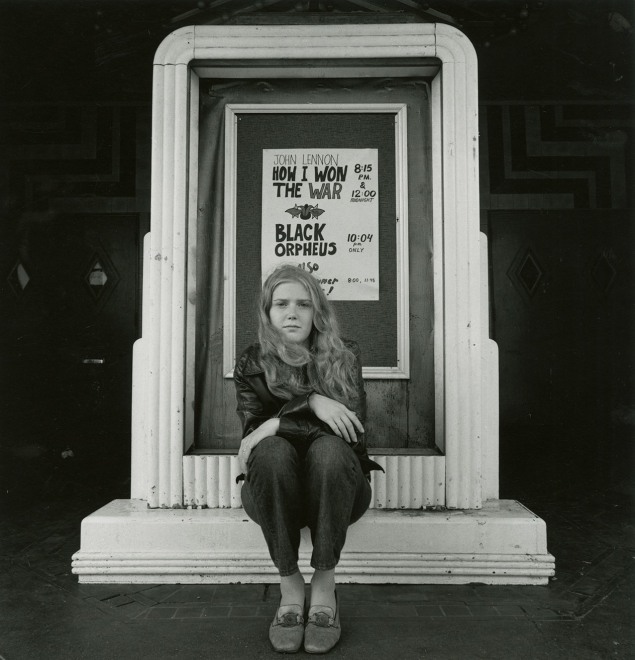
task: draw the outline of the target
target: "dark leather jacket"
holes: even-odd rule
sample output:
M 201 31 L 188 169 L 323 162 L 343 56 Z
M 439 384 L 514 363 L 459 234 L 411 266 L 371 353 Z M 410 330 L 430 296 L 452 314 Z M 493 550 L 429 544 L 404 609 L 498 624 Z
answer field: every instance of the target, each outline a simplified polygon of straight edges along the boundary
M 273 416 L 281 419 L 277 435 L 293 443 L 309 442 L 322 435 L 333 433 L 329 426 L 317 418 L 310 408 L 308 400 L 312 392 L 299 396 L 287 401 L 276 396 L 268 388 L 260 358 L 261 352 L 259 343 L 254 343 L 243 352 L 234 369 L 234 380 L 236 388 L 238 415 L 242 424 L 243 438 Z M 360 352 L 356 342 L 344 341 L 357 358 L 358 370 L 358 393 L 355 413 L 364 425 L 366 413 L 366 397 L 363 384 Z M 359 460 L 363 472 L 368 477 L 371 470 L 383 470 L 382 467 L 368 457 L 363 434 L 357 434 L 358 443 L 352 447 Z

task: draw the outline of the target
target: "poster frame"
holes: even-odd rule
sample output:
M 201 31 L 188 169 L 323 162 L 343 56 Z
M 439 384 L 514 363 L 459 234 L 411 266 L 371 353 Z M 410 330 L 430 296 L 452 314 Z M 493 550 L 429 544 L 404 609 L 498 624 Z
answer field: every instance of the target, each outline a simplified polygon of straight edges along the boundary
M 292 113 L 332 113 L 336 114 L 385 113 L 394 114 L 395 130 L 395 191 L 396 243 L 395 247 L 397 327 L 396 336 L 397 345 L 396 366 L 363 366 L 364 379 L 408 379 L 410 371 L 409 340 L 409 274 L 408 251 L 408 189 L 407 146 L 407 104 L 397 103 L 344 103 L 304 104 L 227 104 L 225 111 L 225 174 L 224 197 L 224 291 L 223 372 L 225 378 L 232 378 L 236 355 L 236 234 L 237 222 L 236 205 L 237 183 L 237 137 L 238 115 L 248 113 L 260 114 L 269 113 L 287 114 Z

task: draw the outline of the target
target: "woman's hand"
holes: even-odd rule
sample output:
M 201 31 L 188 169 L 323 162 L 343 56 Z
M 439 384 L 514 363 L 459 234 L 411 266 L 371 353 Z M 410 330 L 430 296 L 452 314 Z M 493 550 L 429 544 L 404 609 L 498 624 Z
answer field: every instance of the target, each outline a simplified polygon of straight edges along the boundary
M 357 431 L 364 434 L 364 429 L 356 414 L 341 403 L 320 394 L 314 393 L 309 398 L 308 402 L 311 409 L 316 416 L 330 427 L 334 434 L 342 438 L 350 444 L 357 444 Z
M 247 475 L 247 462 L 251 452 L 260 441 L 267 437 L 275 435 L 279 431 L 280 418 L 272 418 L 267 420 L 256 429 L 246 436 L 242 441 L 237 455 L 241 472 Z

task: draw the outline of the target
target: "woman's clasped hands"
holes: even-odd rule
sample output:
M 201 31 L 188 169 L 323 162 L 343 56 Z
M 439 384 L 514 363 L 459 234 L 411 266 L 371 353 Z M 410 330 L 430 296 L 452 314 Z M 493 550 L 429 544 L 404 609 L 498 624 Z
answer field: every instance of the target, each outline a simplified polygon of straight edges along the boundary
M 316 416 L 330 427 L 334 434 L 340 437 L 350 444 L 353 445 L 357 444 L 357 432 L 364 433 L 364 429 L 356 414 L 341 403 L 330 398 L 314 392 L 310 396 L 308 402 L 311 409 Z

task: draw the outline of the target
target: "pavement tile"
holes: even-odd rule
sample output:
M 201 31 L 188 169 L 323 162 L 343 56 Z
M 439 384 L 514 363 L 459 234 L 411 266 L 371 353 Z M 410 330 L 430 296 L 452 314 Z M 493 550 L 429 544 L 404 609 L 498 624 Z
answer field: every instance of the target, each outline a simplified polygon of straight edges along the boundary
M 216 585 L 216 589 L 211 602 L 214 604 L 231 604 L 260 603 L 265 599 L 265 589 L 263 584 L 235 584 L 233 585 Z
M 522 590 L 515 586 L 503 585 L 491 585 L 479 584 L 474 586 L 474 590 L 476 595 L 488 601 L 496 600 L 498 601 L 511 600 L 516 601 L 523 599 L 523 595 Z
M 415 606 L 415 609 L 418 615 L 422 617 L 445 617 L 445 614 L 441 608 L 437 606 L 431 605 L 425 605 L 421 606 Z
M 508 604 L 496 605 L 496 609 L 501 616 L 521 616 L 525 614 L 523 608 L 518 605 Z
M 123 594 L 112 597 L 101 599 L 104 603 L 112 607 L 118 607 L 132 603 L 134 601 L 130 596 Z
M 375 600 L 390 602 L 414 601 L 419 602 L 424 602 L 430 599 L 430 592 L 421 588 L 421 585 L 374 585 L 369 589 L 371 597 Z
M 602 585 L 602 582 L 593 578 L 585 577 L 580 580 L 573 585 L 570 590 L 576 593 L 588 596 L 592 595 L 598 591 Z
M 118 612 L 129 618 L 138 618 L 143 614 L 148 612 L 149 608 L 145 605 L 136 601 L 134 601 L 127 604 L 120 606 L 117 611 Z
M 174 615 L 173 619 L 196 619 L 201 618 L 203 613 L 204 609 L 203 607 L 178 607 Z
M 156 604 L 155 600 L 149 597 L 142 592 L 133 593 L 130 595 L 133 596 L 135 601 L 147 607 L 150 607 Z
M 468 607 L 463 605 L 445 605 L 441 607 L 443 611 L 447 617 L 471 617 L 472 613 Z
M 181 587 L 167 599 L 162 602 L 181 603 L 211 603 L 216 592 L 217 585 L 186 585 Z
M 258 616 L 258 606 L 231 606 L 229 616 L 233 618 L 242 617 L 240 618 L 250 617 L 254 617 Z
M 273 618 L 278 608 L 277 603 L 265 603 L 265 604 L 258 606 L 256 610 L 256 616 L 264 616 L 269 618 Z
M 146 618 L 151 619 L 172 619 L 177 610 L 177 607 L 154 607 L 149 610 Z
M 341 601 L 364 600 L 375 600 L 378 593 L 378 585 L 350 584 L 337 585 L 338 595 Z
M 231 608 L 228 606 L 207 606 L 203 608 L 202 618 L 224 618 L 228 617 Z
M 547 608 L 528 605 L 523 605 L 522 609 L 523 609 L 528 617 L 534 620 L 555 620 L 564 618 L 569 619 L 575 615 L 571 612 L 559 612 Z
M 110 597 L 114 597 L 123 593 L 128 593 L 127 586 L 129 585 L 106 584 L 102 585 L 96 585 L 91 584 L 87 585 L 81 585 L 81 592 L 84 597 L 93 598 L 100 600 L 105 600 Z
M 363 617 L 386 618 L 404 618 L 417 617 L 418 615 L 416 607 L 412 605 L 402 605 L 386 604 L 362 602 L 356 605 L 352 604 L 347 608 L 342 607 L 342 616 L 347 617 Z
M 477 587 L 478 585 L 469 584 L 465 585 L 447 585 L 419 585 L 420 598 L 423 600 L 442 601 L 465 601 L 479 599 L 479 594 Z
M 480 618 L 495 618 L 500 616 L 497 608 L 492 605 L 469 604 L 468 606 L 471 613 L 473 617 Z
M 144 590 L 144 594 L 148 597 L 154 599 L 158 603 L 166 601 L 180 589 L 179 585 L 167 584 L 161 584 Z

